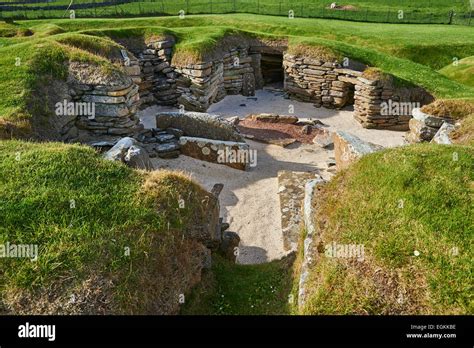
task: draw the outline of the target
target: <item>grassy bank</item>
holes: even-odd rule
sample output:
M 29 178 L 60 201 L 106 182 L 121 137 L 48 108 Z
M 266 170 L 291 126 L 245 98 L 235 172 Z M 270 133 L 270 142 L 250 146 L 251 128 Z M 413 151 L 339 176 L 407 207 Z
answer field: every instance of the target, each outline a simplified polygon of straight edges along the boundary
M 182 237 L 188 226 L 195 224 L 194 217 L 206 214 L 200 203 L 207 193 L 185 176 L 165 171 L 149 173 L 135 171 L 121 164 L 104 160 L 90 147 L 47 142 L 43 144 L 14 141 L 0 141 L 0 245 L 13 244 L 38 245 L 38 259 L 34 263 L 28 258 L 3 258 L 0 264 L 0 312 L 20 314 L 49 313 L 162 313 L 177 303 L 179 294 L 195 280 L 193 270 L 197 247 L 196 243 Z M 184 209 L 178 209 L 180 196 L 190 197 Z
M 423 144 L 389 150 L 369 155 L 338 175 L 324 188 L 315 219 L 319 230 L 320 240 L 314 252 L 318 261 L 308 277 L 308 288 L 309 298 L 303 310 L 305 314 L 468 314 L 474 313 L 471 276 L 472 268 L 472 239 L 473 231 L 472 200 L 474 173 L 474 151 L 472 147 Z M 353 257 L 327 257 L 326 248 L 332 244 L 364 246 L 364 260 L 357 260 Z
M 453 80 L 469 86 L 474 88 L 474 55 L 463 59 L 454 61 L 449 65 L 441 69 L 439 72 L 444 75 Z
M 66 81 L 68 74 L 68 65 L 69 61 L 86 62 L 97 67 L 97 73 L 107 76 L 120 71 L 120 67 L 112 63 L 120 54 L 120 47 L 110 40 L 69 33 L 55 35 L 53 40 L 44 35 L 49 30 L 40 30 L 27 40 L 0 48 L 0 69 L 2 76 L 0 83 L 0 139 L 20 137 L 27 137 L 32 135 L 32 116 L 45 116 L 48 112 L 48 101 L 54 100 L 55 94 L 47 92 L 54 86 L 55 81 Z

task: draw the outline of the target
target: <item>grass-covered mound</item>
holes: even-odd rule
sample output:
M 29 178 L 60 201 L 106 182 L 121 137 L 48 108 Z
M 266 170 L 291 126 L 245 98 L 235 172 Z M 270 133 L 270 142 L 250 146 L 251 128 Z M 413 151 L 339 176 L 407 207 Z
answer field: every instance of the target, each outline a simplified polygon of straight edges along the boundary
M 337 9 L 330 9 L 330 3 L 326 0 L 244 0 L 222 1 L 174 0 L 163 0 L 159 2 L 140 0 L 136 1 L 110 5 L 99 3 L 94 3 L 99 8 L 76 8 L 74 3 L 71 9 L 75 8 L 76 17 L 117 17 L 153 15 L 168 15 L 175 16 L 182 11 L 187 14 L 202 14 L 233 13 L 237 12 L 246 13 L 256 13 L 277 16 L 288 16 L 290 10 L 298 17 L 338 18 L 359 21 L 405 23 L 448 23 L 452 21 L 456 23 L 469 24 L 469 15 L 470 7 L 469 0 L 459 0 L 455 1 L 443 0 L 419 0 L 415 2 L 380 0 L 356 0 L 337 2 Z M 64 9 L 58 10 L 47 8 L 52 4 L 45 0 L 41 2 L 27 3 L 10 3 L 16 10 L 3 12 L 4 18 L 63 18 L 65 9 L 70 3 L 66 0 L 58 0 L 54 2 L 54 6 L 62 5 Z M 91 3 L 93 0 L 86 0 L 82 3 Z M 450 16 L 451 11 L 455 12 L 456 16 Z M 398 13 L 403 10 L 403 17 Z M 38 7 L 42 10 L 31 10 Z
M 206 215 L 201 202 L 208 194 L 184 175 L 165 171 L 150 172 L 138 172 L 118 163 L 104 160 L 90 147 L 57 143 L 34 143 L 14 141 L 0 141 L 0 245 L 37 244 L 39 257 L 35 262 L 27 258 L 0 258 L 0 313 L 7 314 L 29 313 L 169 313 L 177 310 L 179 294 L 184 293 L 199 280 L 202 245 L 183 236 L 189 226 L 196 224 L 195 219 Z M 179 206 L 179 197 L 186 197 L 185 208 Z
M 474 87 L 474 56 L 471 56 L 452 63 L 449 65 L 441 69 L 440 72 L 451 79 L 472 87 Z
M 474 167 L 474 149 L 466 146 L 444 146 L 429 144 L 422 144 L 388 150 L 366 156 L 346 170 L 340 173 L 323 188 L 322 195 L 318 200 L 315 219 L 319 237 L 315 244 L 315 261 L 307 282 L 308 299 L 301 313 L 308 314 L 474 314 L 472 274 L 474 220 L 473 211 Z M 354 258 L 328 257 L 326 247 L 334 242 L 338 245 L 353 245 L 365 247 L 363 262 Z

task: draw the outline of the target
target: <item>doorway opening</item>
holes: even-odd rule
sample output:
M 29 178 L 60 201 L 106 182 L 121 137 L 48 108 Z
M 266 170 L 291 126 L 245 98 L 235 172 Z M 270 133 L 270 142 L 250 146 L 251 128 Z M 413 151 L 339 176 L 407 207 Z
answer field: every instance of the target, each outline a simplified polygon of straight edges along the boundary
M 283 53 L 262 53 L 261 58 L 261 69 L 263 81 L 265 86 L 271 85 L 272 86 L 278 86 L 283 87 L 284 76 L 283 59 Z

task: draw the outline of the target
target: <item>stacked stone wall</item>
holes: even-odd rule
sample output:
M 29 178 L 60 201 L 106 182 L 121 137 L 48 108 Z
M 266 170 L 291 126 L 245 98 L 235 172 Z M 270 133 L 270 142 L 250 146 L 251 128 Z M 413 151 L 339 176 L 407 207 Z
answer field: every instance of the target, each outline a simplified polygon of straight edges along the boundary
M 180 94 L 177 89 L 177 83 L 176 81 L 177 75 L 174 68 L 171 64 L 172 48 L 175 44 L 173 39 L 167 39 L 165 40 L 153 41 L 146 43 L 146 47 L 130 49 L 134 56 L 130 61 L 130 66 L 126 67 L 128 73 L 138 85 L 142 107 L 155 104 L 162 105 L 175 105 Z
M 177 101 L 179 104 L 183 105 L 186 110 L 197 111 L 206 111 L 211 104 L 220 101 L 227 95 L 234 95 L 239 94 L 250 96 L 255 94 L 256 84 L 255 71 L 254 67 L 259 63 L 259 56 L 256 54 L 249 55 L 249 48 L 234 48 L 228 52 L 224 53 L 222 58 L 212 60 L 184 66 L 176 67 L 176 71 L 179 75 L 177 84 L 180 95 Z
M 317 107 L 335 108 L 339 109 L 354 103 L 354 117 L 366 128 L 371 128 L 397 130 L 407 130 L 412 108 L 427 104 L 433 100 L 432 96 L 421 87 L 396 87 L 391 76 L 383 75 L 372 78 L 365 78 L 363 72 L 342 67 L 341 63 L 336 61 L 326 61 L 305 57 L 285 54 L 283 62 L 285 73 L 284 87 L 290 97 L 299 100 L 312 103 Z

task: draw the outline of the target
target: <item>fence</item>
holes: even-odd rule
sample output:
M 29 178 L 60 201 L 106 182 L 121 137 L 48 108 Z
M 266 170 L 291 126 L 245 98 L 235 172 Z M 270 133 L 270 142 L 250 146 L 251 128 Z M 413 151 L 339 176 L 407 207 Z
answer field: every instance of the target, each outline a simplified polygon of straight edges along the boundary
M 420 1 L 416 2 L 420 8 L 413 8 L 413 5 L 406 5 L 405 0 L 390 1 L 390 5 L 380 6 L 374 5 L 370 8 L 347 7 L 331 9 L 326 3 L 302 2 L 294 2 L 290 3 L 286 0 L 122 0 L 76 0 L 70 7 L 69 0 L 47 1 L 27 0 L 23 2 L 18 1 L 6 2 L 0 2 L 0 19 L 40 19 L 69 17 L 73 11 L 76 18 L 159 16 L 202 14 L 244 13 L 302 18 L 329 18 L 356 21 L 390 23 L 458 24 L 463 25 L 474 25 L 473 10 L 467 2 L 461 2 L 451 9 L 438 7 L 429 8 L 433 0 L 425 0 L 427 6 L 423 6 Z

